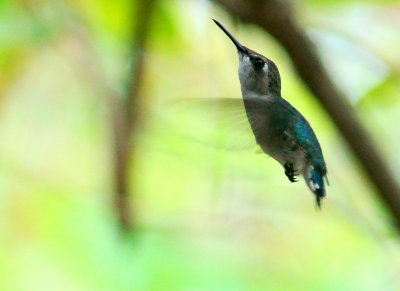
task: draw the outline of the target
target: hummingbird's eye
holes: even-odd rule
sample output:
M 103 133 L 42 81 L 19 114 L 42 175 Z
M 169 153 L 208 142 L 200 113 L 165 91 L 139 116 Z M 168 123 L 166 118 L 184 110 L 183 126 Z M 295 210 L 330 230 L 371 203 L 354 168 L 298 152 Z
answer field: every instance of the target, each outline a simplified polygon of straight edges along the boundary
M 265 63 L 262 59 L 258 58 L 254 59 L 253 63 L 255 68 L 258 69 L 259 69 L 263 68 Z

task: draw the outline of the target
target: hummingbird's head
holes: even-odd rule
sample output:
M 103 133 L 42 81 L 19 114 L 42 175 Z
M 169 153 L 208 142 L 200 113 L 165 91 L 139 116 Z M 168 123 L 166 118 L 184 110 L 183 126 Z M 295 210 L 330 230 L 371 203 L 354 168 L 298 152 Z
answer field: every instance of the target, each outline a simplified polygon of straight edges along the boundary
M 276 65 L 272 61 L 260 54 L 247 48 L 239 43 L 227 29 L 219 22 L 213 19 L 216 24 L 224 31 L 234 44 L 237 49 L 239 57 L 239 77 L 243 96 L 266 96 L 270 97 L 275 96 L 280 96 L 281 86 L 280 74 Z

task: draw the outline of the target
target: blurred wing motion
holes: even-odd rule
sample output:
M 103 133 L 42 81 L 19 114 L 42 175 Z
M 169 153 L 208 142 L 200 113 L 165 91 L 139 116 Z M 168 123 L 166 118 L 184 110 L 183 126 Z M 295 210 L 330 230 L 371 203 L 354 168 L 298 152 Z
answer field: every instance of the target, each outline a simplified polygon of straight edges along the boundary
M 242 98 L 193 98 L 189 99 L 182 99 L 171 102 L 167 111 L 167 117 L 170 122 L 174 122 L 174 120 L 179 120 L 179 123 L 170 124 L 171 130 L 175 136 L 186 139 L 192 140 L 201 144 L 220 149 L 224 149 L 232 151 L 249 150 L 255 149 L 257 146 L 247 117 Z M 177 115 L 179 115 L 179 119 L 173 117 Z

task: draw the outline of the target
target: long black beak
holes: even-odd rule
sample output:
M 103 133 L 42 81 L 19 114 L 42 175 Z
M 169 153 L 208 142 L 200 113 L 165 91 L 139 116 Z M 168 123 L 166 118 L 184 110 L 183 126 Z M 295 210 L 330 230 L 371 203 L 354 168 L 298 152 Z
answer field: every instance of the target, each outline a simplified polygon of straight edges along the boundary
M 214 19 L 212 19 L 225 33 L 232 41 L 237 48 L 237 50 L 241 52 L 246 53 L 247 51 L 246 47 L 242 46 L 236 39 L 221 23 Z

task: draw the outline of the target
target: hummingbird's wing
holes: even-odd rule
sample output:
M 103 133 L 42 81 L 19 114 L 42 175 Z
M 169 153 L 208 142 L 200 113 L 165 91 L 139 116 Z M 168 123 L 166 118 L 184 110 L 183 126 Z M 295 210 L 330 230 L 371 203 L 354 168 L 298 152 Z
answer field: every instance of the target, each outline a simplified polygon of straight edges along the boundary
M 187 98 L 170 102 L 164 111 L 167 121 L 175 124 L 170 124 L 170 133 L 173 133 L 176 137 L 194 141 L 201 144 L 215 148 L 225 149 L 231 151 L 251 150 L 257 147 L 254 137 L 252 133 L 243 103 L 242 98 Z M 179 119 L 172 117 L 179 115 Z M 175 123 L 177 119 L 180 123 Z
M 297 144 L 300 149 L 305 153 L 305 157 L 303 175 L 307 184 L 316 197 L 317 205 L 321 207 L 321 200 L 325 195 L 325 187 L 323 179 L 326 178 L 327 170 L 320 145 L 316 136 L 310 125 L 307 121 L 295 108 L 290 105 L 287 101 L 283 100 L 286 103 L 284 107 L 286 108 L 290 116 L 292 116 L 291 121 L 287 123 L 288 126 L 286 130 L 290 135 L 292 140 L 291 142 Z
M 313 130 L 307 120 L 292 106 L 286 100 L 282 99 L 288 106 L 285 106 L 290 113 L 291 116 L 293 116 L 293 122 L 288 122 L 288 128 L 296 142 L 302 149 L 306 153 L 306 158 L 313 162 L 320 163 L 322 167 L 326 168 L 321 148 L 318 140 Z

